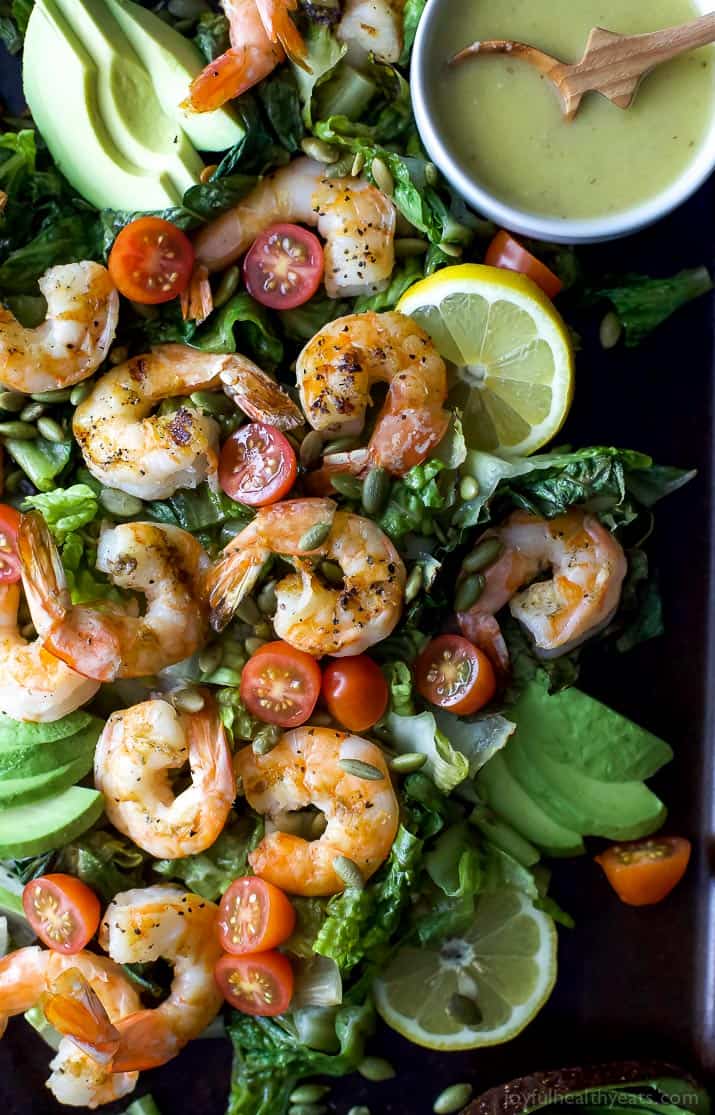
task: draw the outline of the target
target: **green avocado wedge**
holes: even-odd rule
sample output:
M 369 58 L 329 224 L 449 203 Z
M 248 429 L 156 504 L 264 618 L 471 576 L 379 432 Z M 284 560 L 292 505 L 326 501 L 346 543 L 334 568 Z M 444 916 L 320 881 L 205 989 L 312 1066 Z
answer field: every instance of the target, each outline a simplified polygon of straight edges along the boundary
M 93 764 L 94 746 L 74 759 L 50 771 L 27 776 L 0 780 L 0 810 L 9 806 L 23 804 L 61 792 L 74 785 L 88 774 Z
M 26 735 L 20 729 L 13 744 L 0 745 L 0 801 L 3 797 L 3 782 L 10 780 L 26 779 L 50 773 L 72 761 L 89 759 L 90 766 L 98 738 L 104 723 L 97 718 L 87 716 L 87 724 L 79 731 L 66 736 L 44 740 L 39 733 L 31 733 L 29 743 Z M 40 725 L 18 725 L 18 728 L 44 727 Z M 55 725 L 43 725 L 48 728 Z
M 56 721 L 44 723 L 18 721 L 0 712 L 0 754 L 7 745 L 15 744 L 18 740 L 22 741 L 23 746 L 30 746 L 36 742 L 43 743 L 73 735 L 85 728 L 92 718 L 90 714 L 82 710 L 78 710 Z
M 103 810 L 103 797 L 97 790 L 73 786 L 58 794 L 25 804 L 0 808 L 0 859 L 13 859 L 39 855 L 66 844 L 86 830 L 98 819 Z
M 540 808 L 510 773 L 502 751 L 490 759 L 477 775 L 477 789 L 495 813 L 510 825 L 526 840 L 540 848 L 547 854 L 554 857 L 569 857 L 583 854 L 585 850 L 579 833 L 559 824 Z

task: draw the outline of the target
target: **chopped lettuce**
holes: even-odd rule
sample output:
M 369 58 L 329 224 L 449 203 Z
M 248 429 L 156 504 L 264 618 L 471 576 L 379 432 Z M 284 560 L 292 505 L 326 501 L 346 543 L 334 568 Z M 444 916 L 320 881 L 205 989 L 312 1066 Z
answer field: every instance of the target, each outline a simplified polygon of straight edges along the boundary
M 180 880 L 192 891 L 211 901 L 218 900 L 234 879 L 249 873 L 248 854 L 259 842 L 263 835 L 263 819 L 256 814 L 248 812 L 226 826 L 214 844 L 204 852 L 173 860 L 158 860 L 153 865 L 153 870 L 163 877 Z
M 427 0 L 405 0 L 403 11 L 403 48 L 400 60 L 400 65 L 404 66 L 408 65 L 418 26 L 426 5 Z
M 25 510 L 32 508 L 40 511 L 54 537 L 61 543 L 66 539 L 67 535 L 93 521 L 97 513 L 99 505 L 95 491 L 86 484 L 79 483 L 66 488 L 56 488 L 51 491 L 26 498 L 24 505 Z
M 201 13 L 196 28 L 193 41 L 209 63 L 230 48 L 229 34 L 229 24 L 226 16 L 221 13 L 210 10 Z
M 415 752 L 427 755 L 427 761 L 423 769 L 441 791 L 449 793 L 469 777 L 469 761 L 461 752 L 452 747 L 449 739 L 438 729 L 433 713 L 428 710 L 416 715 L 403 716 L 390 712 L 384 721 L 384 726 L 391 743 L 399 753 Z
M 198 533 L 232 520 L 243 520 L 247 525 L 253 514 L 246 506 L 231 499 L 220 490 L 213 490 L 206 482 L 196 489 L 179 489 L 168 500 L 151 502 L 147 507 L 147 513 L 150 518 L 160 522 L 178 526 L 193 533 Z
M 588 292 L 591 298 L 609 300 L 613 306 L 624 328 L 626 343 L 629 347 L 638 346 L 663 322 L 684 305 L 713 289 L 713 282 L 710 274 L 704 266 L 689 270 L 685 270 L 671 277 L 657 278 L 635 274 L 630 274 L 607 282 Z
M 142 885 L 144 867 L 147 861 L 146 855 L 135 845 L 113 831 L 97 830 L 87 834 L 65 846 L 58 855 L 57 868 L 82 880 L 106 902 L 111 901 L 117 893 Z
M 198 330 L 194 344 L 205 351 L 217 353 L 233 353 L 239 351 L 253 357 L 261 367 L 270 369 L 279 364 L 283 356 L 283 344 L 273 329 L 270 317 L 264 308 L 244 292 L 239 292 L 209 318 L 205 326 Z
M 337 66 L 347 51 L 347 46 L 334 36 L 328 25 L 311 22 L 303 35 L 307 50 L 306 59 L 309 69 L 294 64 L 293 69 L 299 95 L 303 122 L 307 128 L 311 128 L 314 121 L 313 117 L 314 101 L 319 88 L 335 76 Z
M 430 850 L 424 857 L 426 871 L 433 883 L 446 895 L 451 898 L 464 898 L 475 895 L 482 887 L 482 865 L 479 847 L 474 830 L 463 821 L 447 829 L 439 835 Z

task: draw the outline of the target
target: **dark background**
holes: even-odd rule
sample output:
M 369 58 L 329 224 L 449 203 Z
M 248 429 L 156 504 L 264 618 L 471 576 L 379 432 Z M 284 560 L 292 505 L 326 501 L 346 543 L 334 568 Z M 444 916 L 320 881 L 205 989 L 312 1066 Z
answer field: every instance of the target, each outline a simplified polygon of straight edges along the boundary
M 643 450 L 664 463 L 699 469 L 698 479 L 659 508 L 652 550 L 661 572 L 667 627 L 666 636 L 612 661 L 592 657 L 581 680 L 584 688 L 671 742 L 677 759 L 652 783 L 671 809 L 666 831 L 687 835 L 695 842 L 695 860 L 683 884 L 661 906 L 636 910 L 620 905 L 589 858 L 555 864 L 553 895 L 576 919 L 577 929 L 560 931 L 560 972 L 555 994 L 536 1021 L 509 1045 L 462 1055 L 444 1055 L 418 1049 L 383 1028 L 370 1049 L 391 1058 L 399 1073 L 395 1080 L 375 1086 L 356 1076 L 335 1085 L 330 1110 L 342 1115 L 354 1104 L 368 1104 L 373 1115 L 428 1115 L 437 1092 L 452 1082 L 470 1080 L 477 1094 L 493 1085 L 534 1070 L 613 1059 L 661 1057 L 710 1078 L 715 1074 L 715 898 L 709 861 L 713 852 L 713 704 L 707 686 L 715 665 L 713 630 L 712 462 L 713 458 L 713 301 L 707 297 L 682 310 L 639 350 L 601 351 L 594 327 L 578 356 L 576 401 L 563 438 L 577 444 L 613 444 Z M 663 274 L 715 260 L 715 185 L 711 180 L 692 201 L 656 227 L 632 239 L 585 250 L 587 267 L 602 272 L 635 270 Z M 223 1115 L 229 1080 L 230 1052 L 227 1041 L 194 1042 L 174 1063 L 141 1077 L 136 1095 L 151 1091 L 163 1114 Z M 0 1045 L 0 1099 L 3 1115 L 54 1115 L 61 1110 L 43 1086 L 51 1053 L 23 1020 L 14 1019 Z M 0 53 L 0 96 L 18 111 L 19 64 Z M 61 81 L 48 62 L 48 79 Z M 129 1100 L 104 1111 L 124 1110 Z

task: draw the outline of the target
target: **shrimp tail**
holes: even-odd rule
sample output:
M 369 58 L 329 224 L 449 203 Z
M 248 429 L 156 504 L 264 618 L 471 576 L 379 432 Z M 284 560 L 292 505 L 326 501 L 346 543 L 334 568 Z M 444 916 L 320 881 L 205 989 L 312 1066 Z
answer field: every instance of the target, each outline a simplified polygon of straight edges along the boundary
M 22 565 L 23 586 L 36 629 L 43 638 L 50 634 L 55 625 L 63 620 L 71 607 L 71 599 L 65 573 L 59 553 L 45 521 L 39 512 L 33 511 L 22 515 L 18 537 L 18 550 Z
M 112 1061 L 112 1074 L 147 1070 L 165 1064 L 178 1054 L 185 1043 L 172 1029 L 166 1018 L 160 1015 L 156 1009 L 145 1009 L 132 1014 L 118 1021 L 119 1045 Z
M 231 47 L 205 67 L 190 84 L 188 97 L 179 105 L 184 110 L 199 113 L 209 112 L 219 108 L 228 101 L 239 96 L 253 85 L 253 81 L 248 72 L 248 51 L 244 48 Z
M 111 1022 L 102 1002 L 87 980 L 77 968 L 69 968 L 59 974 L 40 1001 L 47 1021 L 61 1033 L 70 1038 L 79 1048 L 101 1064 L 109 1064 L 119 1047 L 120 1035 Z
M 256 0 L 256 6 L 267 35 L 273 44 L 279 42 L 291 60 L 307 73 L 312 74 L 312 69 L 306 61 L 306 46 L 301 34 L 290 16 L 289 12 L 297 9 L 298 5 L 297 0 Z
M 230 621 L 242 600 L 250 593 L 256 582 L 261 568 L 261 563 L 247 560 L 246 552 L 238 548 L 234 549 L 229 547 L 207 573 L 205 581 L 205 589 L 210 609 L 209 617 L 211 626 L 215 631 L 222 631 Z
M 204 775 L 205 786 L 213 789 L 229 806 L 233 804 L 236 794 L 236 783 L 232 756 L 224 728 L 218 712 L 217 706 L 208 689 L 202 689 L 201 694 L 204 699 L 204 708 L 198 712 L 186 717 L 191 769 L 195 776 L 201 771 Z
M 467 612 L 458 614 L 458 622 L 464 636 L 486 653 L 495 668 L 501 680 L 506 680 L 510 672 L 510 658 L 507 645 L 498 622 L 494 616 L 484 613 Z
M 302 425 L 304 421 L 303 414 L 284 389 L 279 386 L 273 379 L 245 357 L 235 357 L 220 376 L 226 394 L 253 420 L 269 424 L 280 430 L 289 430 Z

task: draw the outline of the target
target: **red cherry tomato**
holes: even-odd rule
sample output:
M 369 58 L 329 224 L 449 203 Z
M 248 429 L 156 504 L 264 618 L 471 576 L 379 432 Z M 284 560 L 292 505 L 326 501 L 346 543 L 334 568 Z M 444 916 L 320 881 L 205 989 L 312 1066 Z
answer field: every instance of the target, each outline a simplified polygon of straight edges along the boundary
M 389 692 L 383 673 L 373 659 L 365 655 L 332 660 L 323 673 L 322 696 L 332 716 L 345 728 L 354 732 L 364 731 L 373 726 L 382 716 L 387 708 Z
M 287 728 L 296 727 L 306 723 L 314 710 L 321 688 L 321 671 L 314 658 L 282 641 L 278 640 L 265 645 L 249 659 L 242 671 L 240 690 L 241 699 L 250 713 L 258 719 Z
M 21 564 L 17 547 L 17 540 L 21 514 L 11 506 L 4 504 L 0 504 L 0 583 L 15 583 L 20 580 L 21 572 Z
M 220 902 L 218 925 L 219 941 L 226 952 L 236 955 L 266 951 L 283 943 L 293 932 L 296 919 L 295 909 L 282 890 L 266 880 L 253 876 L 246 876 L 233 881 Z
M 132 301 L 143 304 L 157 304 L 170 301 L 186 289 L 191 278 L 194 262 L 194 250 L 188 237 L 172 223 L 157 217 L 142 217 L 127 224 L 116 237 L 109 256 L 108 267 L 112 279 L 120 293 Z
M 215 976 L 218 987 L 228 1003 L 236 1009 L 249 1015 L 272 1016 L 284 1013 L 289 1007 L 293 992 L 293 973 L 289 960 L 278 951 L 266 951 L 243 956 L 225 955 L 216 963 Z
M 271 226 L 258 236 L 244 258 L 243 267 L 244 282 L 248 291 L 255 300 L 268 307 L 280 310 L 292 309 L 302 305 L 314 295 L 321 283 L 324 269 L 324 258 L 321 243 L 313 233 L 298 225 L 284 223 Z
M 445 635 L 432 640 L 418 657 L 416 664 L 416 683 L 419 693 L 432 704 L 464 716 L 471 715 L 489 703 L 496 691 L 496 681 L 493 667 L 487 655 L 465 638 L 455 635 Z
M 521 273 L 532 279 L 550 298 L 554 298 L 563 288 L 563 283 L 560 278 L 509 234 L 502 230 L 494 237 L 486 253 L 485 262 L 488 265 Z
M 99 924 L 101 910 L 98 898 L 88 886 L 73 876 L 62 874 L 50 874 L 30 881 L 24 888 L 22 900 L 26 917 L 40 940 L 51 949 L 68 955 L 76 953 L 83 949 L 96 932 Z
M 224 492 L 231 498 L 249 506 L 261 507 L 277 502 L 285 496 L 295 482 L 297 471 L 296 455 L 291 445 L 282 433 L 270 425 L 256 422 L 242 427 L 230 436 L 222 447 L 219 462 L 219 482 Z
M 618 896 L 626 905 L 639 906 L 655 904 L 663 900 L 684 876 L 691 854 L 691 844 L 687 839 L 679 837 L 651 837 L 640 841 L 614 845 L 603 853 L 595 857 Z

